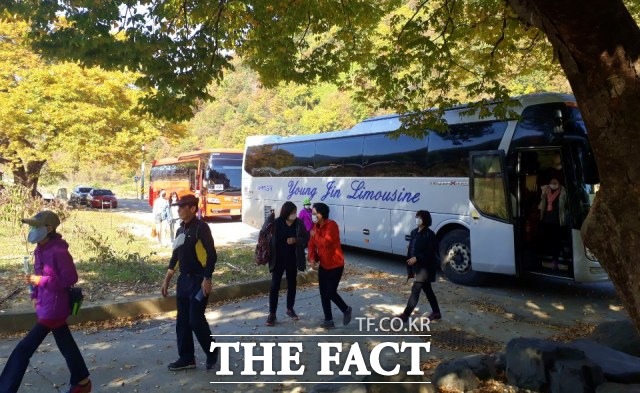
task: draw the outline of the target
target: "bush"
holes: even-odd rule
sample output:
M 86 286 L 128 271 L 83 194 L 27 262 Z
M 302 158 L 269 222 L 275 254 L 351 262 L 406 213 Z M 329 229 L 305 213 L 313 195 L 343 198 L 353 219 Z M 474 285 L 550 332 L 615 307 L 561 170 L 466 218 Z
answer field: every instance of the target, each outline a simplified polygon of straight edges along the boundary
M 0 186 L 0 222 L 3 222 L 6 229 L 5 233 L 14 234 L 19 232 L 22 224 L 21 219 L 31 217 L 41 210 L 50 210 L 59 215 L 61 221 L 63 221 L 69 216 L 69 210 L 65 202 L 56 200 L 48 202 L 38 197 L 31 196 L 30 190 L 21 185 L 2 183 Z

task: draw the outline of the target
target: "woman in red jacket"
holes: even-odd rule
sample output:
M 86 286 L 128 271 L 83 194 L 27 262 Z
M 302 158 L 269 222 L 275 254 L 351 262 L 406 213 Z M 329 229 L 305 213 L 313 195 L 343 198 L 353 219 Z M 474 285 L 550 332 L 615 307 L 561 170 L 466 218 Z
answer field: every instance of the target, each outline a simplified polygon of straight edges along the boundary
M 352 308 L 346 304 L 337 291 L 344 269 L 344 258 L 340 242 L 338 223 L 329 219 L 329 207 L 323 203 L 314 203 L 312 211 L 312 220 L 314 224 L 308 246 L 308 260 L 314 270 L 318 268 L 318 276 L 320 296 L 325 317 L 322 327 L 329 329 L 335 327 L 332 315 L 331 302 L 332 300 L 343 313 L 343 324 L 346 325 L 350 323 L 352 315 Z
M 27 274 L 25 280 L 34 288 L 31 297 L 34 302 L 37 318 L 37 322 L 24 339 L 19 342 L 11 354 L 0 376 L 0 393 L 14 393 L 18 391 L 31 357 L 49 333 L 53 333 L 58 348 L 62 354 L 71 373 L 68 393 L 90 393 L 92 388 L 88 370 L 85 362 L 67 324 L 67 318 L 70 314 L 68 289 L 78 281 L 78 275 L 71 255 L 68 250 L 69 245 L 56 230 L 60 223 L 58 215 L 51 211 L 41 211 L 32 218 L 21 220 L 31 226 L 28 236 L 28 241 L 37 245 L 34 252 L 35 258 L 35 274 Z

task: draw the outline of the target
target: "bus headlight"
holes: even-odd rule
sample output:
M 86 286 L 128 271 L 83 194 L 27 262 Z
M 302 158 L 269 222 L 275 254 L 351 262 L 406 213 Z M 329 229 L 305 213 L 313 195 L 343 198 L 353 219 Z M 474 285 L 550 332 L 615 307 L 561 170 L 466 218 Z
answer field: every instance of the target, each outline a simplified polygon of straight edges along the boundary
M 206 199 L 208 203 L 216 204 L 220 204 L 220 200 L 219 198 L 211 197 Z
M 598 261 L 597 257 L 593 253 L 589 248 L 585 246 L 585 255 L 587 258 L 588 259 L 592 261 Z

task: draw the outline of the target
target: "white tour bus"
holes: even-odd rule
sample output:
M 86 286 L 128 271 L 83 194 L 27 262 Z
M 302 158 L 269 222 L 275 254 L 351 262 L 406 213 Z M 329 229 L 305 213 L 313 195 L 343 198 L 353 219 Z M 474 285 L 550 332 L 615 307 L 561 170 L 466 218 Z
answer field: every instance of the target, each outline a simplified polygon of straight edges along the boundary
M 512 109 L 519 117 L 507 120 L 464 114 L 465 107 L 457 107 L 445 112 L 449 133 L 428 132 L 421 137 L 403 135 L 396 139 L 387 135 L 401 126 L 399 115 L 382 116 L 368 119 L 347 130 L 293 137 L 255 136 L 246 139 L 242 182 L 243 222 L 259 228 L 271 208 L 278 210 L 284 201 L 291 200 L 301 209 L 304 197 L 330 206 L 330 218 L 340 224 L 342 244 L 399 255 L 406 255 L 409 233 L 415 226 L 415 212 L 424 209 L 432 213 L 432 228 L 437 235 L 442 268 L 449 279 L 457 283 L 474 284 L 483 281 L 493 273 L 516 275 L 530 273 L 555 276 L 582 282 L 606 280 L 608 276 L 592 253 L 581 242 L 580 228 L 588 212 L 598 177 L 583 121 L 573 96 L 552 93 L 516 97 L 520 105 Z M 541 188 L 551 180 L 555 176 L 566 189 L 564 224 L 557 232 L 556 255 L 552 257 L 539 229 Z

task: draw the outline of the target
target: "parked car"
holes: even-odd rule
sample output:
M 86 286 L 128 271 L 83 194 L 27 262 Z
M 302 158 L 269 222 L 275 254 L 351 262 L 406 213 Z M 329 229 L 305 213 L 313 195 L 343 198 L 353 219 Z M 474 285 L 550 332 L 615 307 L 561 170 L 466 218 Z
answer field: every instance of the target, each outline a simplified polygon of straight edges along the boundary
M 117 199 L 115 195 L 111 190 L 105 189 L 92 189 L 87 196 L 87 205 L 92 208 L 117 208 Z
M 87 204 L 87 196 L 92 189 L 92 187 L 82 186 L 76 186 L 69 196 L 69 203 L 73 205 L 81 204 Z
M 45 190 L 44 190 L 39 189 L 35 191 L 36 197 L 43 199 L 46 202 L 50 202 L 57 198 L 55 196 L 54 194 Z

